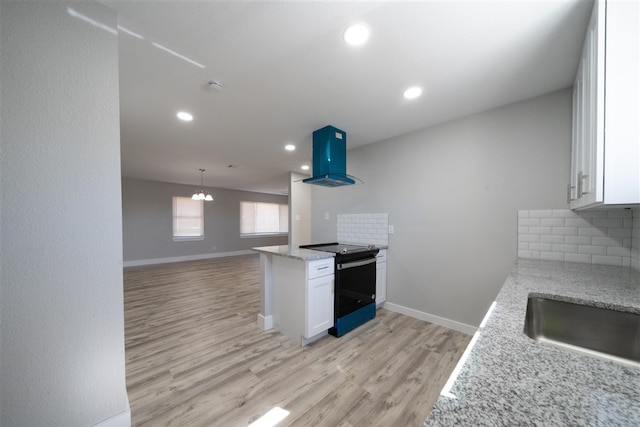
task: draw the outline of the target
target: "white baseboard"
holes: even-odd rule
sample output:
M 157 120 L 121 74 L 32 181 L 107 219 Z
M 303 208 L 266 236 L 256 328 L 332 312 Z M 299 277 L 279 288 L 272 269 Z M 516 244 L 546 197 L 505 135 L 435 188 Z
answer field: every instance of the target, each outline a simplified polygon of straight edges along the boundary
M 93 426 L 95 427 L 131 427 L 131 412 L 129 404 L 128 395 L 126 398 L 126 410 Z
M 170 263 L 177 262 L 198 260 L 214 258 L 236 256 L 254 254 L 257 252 L 250 250 L 242 250 L 240 251 L 224 252 L 193 255 L 185 256 L 161 258 L 141 260 L 126 261 L 122 262 L 124 267 L 140 266 L 158 264 Z
M 431 314 L 388 302 L 384 302 L 382 306 L 383 308 L 425 321 L 443 326 L 455 330 L 472 335 L 476 332 L 478 328 L 470 325 L 455 321 Z
M 272 315 L 264 316 L 262 314 L 258 314 L 258 320 L 257 322 L 260 329 L 264 330 L 268 330 L 273 328 L 273 319 Z

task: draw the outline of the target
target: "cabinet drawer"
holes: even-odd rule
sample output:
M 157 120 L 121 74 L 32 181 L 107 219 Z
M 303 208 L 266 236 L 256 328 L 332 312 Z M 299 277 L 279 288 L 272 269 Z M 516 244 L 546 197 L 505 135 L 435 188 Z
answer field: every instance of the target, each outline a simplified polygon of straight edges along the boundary
M 324 259 L 311 261 L 308 262 L 307 273 L 307 278 L 311 279 L 331 274 L 334 274 L 334 257 Z
M 376 260 L 377 263 L 386 262 L 387 260 L 387 250 L 385 249 L 381 249 L 377 255 Z

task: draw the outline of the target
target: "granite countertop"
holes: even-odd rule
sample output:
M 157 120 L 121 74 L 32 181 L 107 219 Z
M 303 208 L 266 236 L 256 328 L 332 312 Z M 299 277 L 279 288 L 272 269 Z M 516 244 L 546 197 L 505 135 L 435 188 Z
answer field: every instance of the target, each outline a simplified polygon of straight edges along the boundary
M 280 256 L 307 261 L 331 258 L 335 257 L 335 254 L 321 251 L 306 249 L 302 249 L 294 247 L 293 248 L 288 245 L 279 245 L 275 246 L 255 247 L 251 249 L 261 253 Z
M 562 300 L 640 313 L 640 273 L 627 267 L 620 267 L 519 259 L 498 295 L 494 309 L 477 333 L 477 340 L 452 387 L 449 396 L 440 395 L 423 426 L 482 425 L 559 425 L 640 426 L 640 368 L 631 367 L 587 355 L 560 349 L 531 339 L 523 333 L 528 294 L 532 293 L 545 296 L 556 295 Z

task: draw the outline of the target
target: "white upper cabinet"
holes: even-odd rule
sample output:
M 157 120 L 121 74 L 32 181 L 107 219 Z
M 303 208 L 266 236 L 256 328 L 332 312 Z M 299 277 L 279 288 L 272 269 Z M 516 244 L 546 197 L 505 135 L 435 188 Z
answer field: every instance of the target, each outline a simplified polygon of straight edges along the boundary
M 573 122 L 571 179 L 568 194 L 571 209 L 581 209 L 605 205 L 640 204 L 640 2 L 634 0 L 596 0 L 586 35 L 581 58 L 574 85 L 573 102 Z

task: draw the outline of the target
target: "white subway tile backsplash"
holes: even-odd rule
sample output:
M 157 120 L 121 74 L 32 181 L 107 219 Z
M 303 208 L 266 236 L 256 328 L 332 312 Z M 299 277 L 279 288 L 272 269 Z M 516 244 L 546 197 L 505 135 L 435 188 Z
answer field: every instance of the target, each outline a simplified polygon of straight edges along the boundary
M 591 223 L 588 220 L 584 218 L 566 218 L 565 221 L 565 225 L 571 227 L 591 227 Z
M 607 236 L 612 237 L 629 237 L 629 239 L 632 235 L 632 229 L 630 225 L 628 228 L 607 228 L 606 232 Z
M 592 237 L 592 245 L 595 246 L 622 246 L 622 241 L 618 241 L 616 238 L 608 237 Z
M 553 210 L 530 210 L 529 213 L 529 217 L 532 218 L 553 218 Z
M 630 262 L 631 267 L 639 271 L 640 271 L 640 207 L 632 211 L 632 240 L 631 244 L 632 252 Z
M 564 254 L 560 253 L 552 252 L 540 252 L 540 259 L 544 260 L 559 261 L 564 261 Z
M 574 216 L 573 211 L 563 209 L 561 210 L 553 210 L 553 218 L 574 218 Z
M 591 218 L 589 219 L 598 218 L 607 218 L 608 216 L 607 211 L 603 210 L 594 210 L 590 211 L 582 211 L 579 216 L 580 216 L 584 218 Z
M 610 210 L 606 211 L 607 213 L 607 217 L 610 218 L 633 218 L 633 211 L 629 209 L 613 209 L 615 210 Z
M 542 218 L 544 219 L 540 219 L 540 225 L 543 227 L 561 227 L 565 226 L 565 219 L 563 218 L 552 218 L 554 219 Z
M 537 251 L 547 251 L 549 252 L 553 250 L 553 244 L 547 243 L 531 243 L 527 244 L 529 245 L 528 249 L 530 250 Z
M 578 235 L 581 236 L 605 236 L 607 232 L 590 226 L 588 227 L 579 227 L 578 230 Z
M 631 255 L 631 248 L 627 247 L 607 247 L 607 252 L 605 253 L 609 256 L 615 256 L 630 257 Z
M 540 257 L 540 252 L 536 251 L 522 250 L 518 250 L 518 257 L 520 258 L 535 259 L 539 259 Z
M 571 262 L 588 263 L 592 263 L 592 256 L 587 254 L 586 254 L 565 253 L 564 256 L 564 261 Z
M 625 209 L 597 210 L 577 213 L 568 209 L 564 210 L 530 210 L 518 212 L 518 257 L 524 258 L 628 266 L 640 270 L 640 209 L 631 210 Z
M 550 234 L 554 235 L 569 236 L 576 236 L 578 228 L 576 227 L 553 227 Z
M 617 265 L 622 266 L 623 264 L 623 257 L 617 256 L 609 256 L 593 255 L 592 258 L 592 263 L 594 264 Z
M 578 253 L 582 254 L 601 255 L 606 255 L 606 247 L 602 246 L 580 245 L 578 247 Z
M 624 223 L 623 218 L 594 218 L 592 223 L 594 227 L 599 228 L 622 228 Z
M 591 237 L 583 236 L 564 236 L 564 243 L 574 245 L 590 245 L 591 243 Z
M 524 234 L 520 235 L 518 235 L 518 241 L 521 242 L 539 242 L 540 240 L 540 236 L 536 235 Z
M 578 250 L 577 245 L 561 244 L 554 244 L 553 247 L 552 251 L 554 252 L 569 253 L 577 253 Z
M 347 243 L 366 244 L 371 244 L 383 246 L 388 246 L 388 213 L 375 213 L 373 214 L 337 214 L 337 238 L 339 242 Z
M 572 237 L 570 236 L 566 237 L 564 236 L 560 236 L 542 235 L 544 236 L 540 236 L 540 242 L 543 243 L 561 244 L 565 242 L 567 238 Z M 573 237 L 571 238 L 575 238 L 577 237 Z
M 527 234 L 543 235 L 547 235 L 551 234 L 552 228 L 553 227 L 529 227 L 529 233 Z

